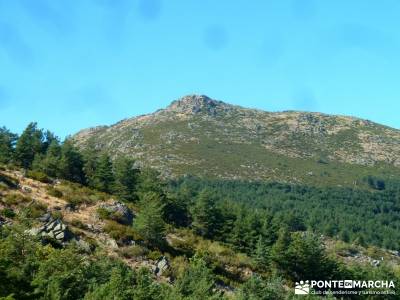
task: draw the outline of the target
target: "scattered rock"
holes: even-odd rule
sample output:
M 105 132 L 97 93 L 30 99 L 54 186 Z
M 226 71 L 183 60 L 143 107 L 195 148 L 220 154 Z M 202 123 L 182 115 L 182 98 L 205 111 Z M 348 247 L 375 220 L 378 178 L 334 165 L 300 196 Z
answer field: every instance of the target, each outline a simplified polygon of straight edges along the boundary
M 107 245 L 111 247 L 113 249 L 118 249 L 118 245 L 115 239 L 109 238 L 107 239 L 105 240 L 107 241 L 105 241 Z
M 44 222 L 48 222 L 53 219 L 52 218 L 52 217 L 50 213 L 48 212 L 46 213 L 42 216 L 38 218 L 39 221 Z
M 76 209 L 75 205 L 71 204 L 72 203 L 67 203 L 64 207 L 65 210 L 69 212 L 73 212 L 77 210 Z
M 32 193 L 32 189 L 30 187 L 26 186 L 22 186 L 21 188 L 22 192 L 27 193 Z

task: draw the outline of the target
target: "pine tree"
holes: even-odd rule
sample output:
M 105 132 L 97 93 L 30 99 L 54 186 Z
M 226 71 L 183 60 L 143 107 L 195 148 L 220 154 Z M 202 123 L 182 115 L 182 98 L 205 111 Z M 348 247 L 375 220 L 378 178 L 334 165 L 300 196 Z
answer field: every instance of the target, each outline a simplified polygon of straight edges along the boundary
M 153 246 L 159 246 L 159 247 L 164 245 L 165 227 L 165 223 L 163 219 L 163 213 L 164 205 L 156 193 L 149 192 L 149 193 L 144 194 L 140 200 L 139 207 L 140 205 L 140 212 L 135 220 L 134 226 L 141 236 L 146 240 Z
M 138 177 L 139 170 L 134 167 L 134 160 L 123 157 L 120 157 L 115 160 L 113 164 L 114 169 L 113 171 L 115 180 L 114 189 L 114 194 L 120 198 L 124 200 L 130 201 L 134 201 L 136 198 L 136 192 Z
M 85 179 L 83 171 L 83 162 L 81 154 L 76 150 L 71 141 L 65 140 L 61 147 L 61 156 L 58 167 L 59 177 L 68 180 L 80 183 L 85 183 Z
M 175 287 L 178 293 L 184 297 L 184 299 L 222 299 L 219 293 L 215 292 L 214 288 L 215 286 L 215 278 L 211 270 L 207 266 L 205 261 L 201 258 L 196 255 L 190 259 L 190 263 L 189 268 L 187 268 L 183 275 L 178 278 L 176 282 Z
M 114 183 L 113 166 L 110 158 L 108 154 L 107 153 L 103 153 L 99 157 L 94 175 L 93 185 L 97 189 L 104 192 L 111 193 L 113 189 Z
M 262 235 L 259 235 L 259 236 L 255 249 L 254 254 L 254 258 L 256 262 L 260 268 L 264 269 L 268 266 L 270 257 L 270 248 L 265 241 L 265 240 Z
M 98 160 L 99 155 L 99 151 L 96 146 L 96 144 L 93 139 L 89 139 L 89 140 L 85 148 L 82 152 L 84 162 L 84 166 L 83 168 L 86 180 L 87 183 L 90 187 L 95 188 L 95 176 Z
M 7 163 L 11 162 L 14 154 L 14 147 L 18 137 L 17 135 L 10 132 L 7 128 L 3 127 L 1 128 L 0 129 L 0 163 Z
M 220 213 L 215 200 L 211 191 L 207 189 L 203 189 L 199 194 L 192 210 L 192 219 L 193 217 L 192 227 L 196 233 L 200 235 L 205 237 L 210 238 L 214 237 L 218 232 L 220 223 Z
M 282 271 L 287 270 L 289 264 L 287 251 L 290 244 L 292 240 L 291 238 L 291 234 L 290 233 L 286 227 L 282 227 L 279 231 L 277 240 L 271 249 L 271 260 L 273 264 L 278 270 Z
M 42 130 L 37 129 L 37 123 L 31 122 L 23 132 L 17 142 L 15 152 L 15 156 L 17 163 L 26 169 L 30 168 L 34 159 L 35 155 L 43 153 L 43 134 Z
M 41 154 L 36 154 L 32 165 L 32 169 L 42 172 L 46 174 L 51 177 L 56 177 L 60 175 L 60 170 L 61 148 L 60 144 L 57 139 L 53 139 L 48 147 L 45 155 Z

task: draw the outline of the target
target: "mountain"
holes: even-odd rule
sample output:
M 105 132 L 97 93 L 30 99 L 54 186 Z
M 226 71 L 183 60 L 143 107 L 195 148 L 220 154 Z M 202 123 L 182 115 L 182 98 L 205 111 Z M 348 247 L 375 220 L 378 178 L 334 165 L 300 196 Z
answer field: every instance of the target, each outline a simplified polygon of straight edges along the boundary
M 101 126 L 83 130 L 71 138 L 81 149 L 89 146 L 108 151 L 112 156 L 127 155 L 136 159 L 140 165 L 151 166 L 159 169 L 164 176 L 174 177 L 186 174 L 229 179 L 272 180 L 287 182 L 329 185 L 362 185 L 366 176 L 372 175 L 387 178 L 400 175 L 400 131 L 374 122 L 353 117 L 294 111 L 272 112 L 245 108 L 212 99 L 203 95 L 190 95 L 172 102 L 168 107 L 149 114 L 123 120 L 111 126 Z

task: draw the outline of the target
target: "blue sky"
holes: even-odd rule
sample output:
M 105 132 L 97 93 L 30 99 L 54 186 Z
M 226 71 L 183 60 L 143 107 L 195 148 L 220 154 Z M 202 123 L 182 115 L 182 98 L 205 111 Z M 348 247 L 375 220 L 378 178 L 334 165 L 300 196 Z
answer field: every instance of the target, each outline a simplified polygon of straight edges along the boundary
M 49 128 L 62 137 L 90 126 L 114 123 L 121 119 L 153 111 L 166 106 L 173 100 L 187 94 L 197 93 L 235 104 L 272 111 L 295 109 L 356 116 L 373 120 L 400 129 L 399 81 L 400 77 L 400 1 L 394 0 L 252 0 L 131 0 L 71 0 L 67 1 L 47 0 L 0 0 L 0 123 L 19 133 L 32 120 L 38 121 L 40 127 Z

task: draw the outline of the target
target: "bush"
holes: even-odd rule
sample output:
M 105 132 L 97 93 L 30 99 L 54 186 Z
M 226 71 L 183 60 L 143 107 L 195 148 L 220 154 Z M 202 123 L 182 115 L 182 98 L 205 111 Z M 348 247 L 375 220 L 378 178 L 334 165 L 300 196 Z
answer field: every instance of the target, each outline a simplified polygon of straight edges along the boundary
M 114 221 L 108 220 L 110 221 L 107 221 L 103 229 L 107 233 L 114 239 L 122 243 L 127 242 L 125 241 L 136 240 L 134 241 L 142 240 L 141 236 L 135 231 L 132 227 L 120 224 Z
M 10 208 L 5 208 L 1 211 L 1 215 L 3 215 L 5 217 L 9 218 L 13 218 L 15 216 L 15 212 Z
M 78 206 L 82 204 L 92 204 L 99 201 L 104 201 L 108 196 L 105 194 L 77 184 L 69 183 L 58 187 L 57 189 L 62 193 L 62 198 L 74 206 Z
M 51 196 L 59 198 L 62 198 L 63 197 L 63 193 L 60 190 L 53 187 L 48 187 L 47 189 L 47 193 Z
M 30 218 L 37 218 L 41 216 L 46 213 L 47 209 L 47 206 L 41 203 L 35 202 L 33 203 L 27 207 L 25 209 L 26 216 Z
M 72 219 L 74 220 L 70 220 L 72 221 L 70 222 L 72 226 L 76 227 L 83 230 L 87 230 L 88 229 L 87 225 L 84 224 L 81 220 L 77 219 Z
M 44 173 L 39 171 L 35 171 L 29 170 L 26 175 L 28 177 L 35 180 L 45 183 L 50 183 L 52 182 L 50 178 Z
M 4 203 L 4 204 L 8 206 L 21 204 L 24 203 L 28 203 L 32 201 L 32 198 L 24 196 L 18 193 L 9 193 L 0 201 Z
M 123 257 L 128 258 L 138 257 L 142 257 L 148 254 L 148 249 L 145 247 L 138 245 L 134 245 L 132 246 L 125 247 L 121 249 L 120 248 L 120 253 Z
M 158 260 L 162 255 L 162 253 L 160 251 L 156 250 L 152 251 L 150 251 L 147 255 L 148 258 L 154 260 Z
M 100 219 L 103 220 L 109 220 L 113 218 L 111 218 L 112 212 L 102 207 L 100 207 L 97 209 L 97 213 Z

